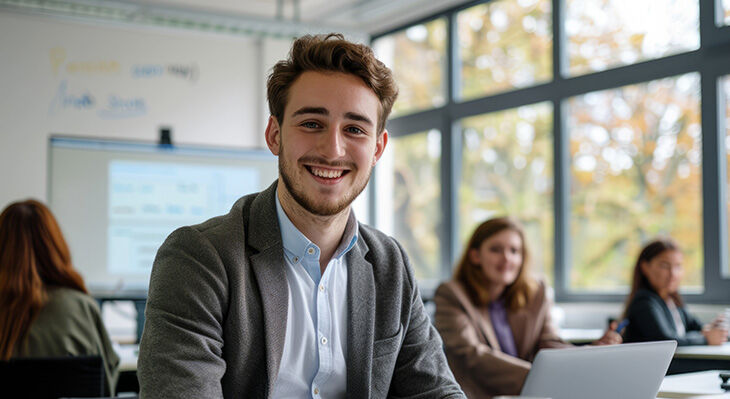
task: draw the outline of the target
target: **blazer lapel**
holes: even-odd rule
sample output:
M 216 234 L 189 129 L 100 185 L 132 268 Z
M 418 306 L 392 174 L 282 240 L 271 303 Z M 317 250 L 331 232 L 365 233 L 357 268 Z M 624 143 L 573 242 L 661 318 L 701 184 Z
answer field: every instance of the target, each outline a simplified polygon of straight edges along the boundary
M 260 291 L 260 298 L 263 309 L 263 326 L 265 333 L 265 340 L 262 344 L 266 352 L 268 383 L 267 398 L 272 394 L 272 390 L 277 378 L 285 340 L 288 308 L 288 290 L 283 253 L 283 246 L 275 206 L 276 182 L 254 199 L 250 211 L 250 221 L 247 232 L 249 245 L 259 252 L 251 256 L 251 263 Z
M 476 307 L 471 300 L 463 287 L 460 283 L 453 283 L 454 292 L 466 311 L 470 318 L 475 321 L 482 333 L 488 345 L 492 348 L 501 351 L 501 347 L 500 346 L 492 325 L 490 316 L 486 306 Z
M 527 326 L 530 324 L 528 320 L 529 317 L 533 317 L 536 315 L 528 315 L 524 309 L 516 312 L 507 311 L 507 321 L 511 329 L 518 355 L 521 359 L 530 359 L 533 353 L 531 353 L 534 349 L 534 345 L 528 345 L 528 342 L 535 342 L 530 340 L 529 339 L 528 334 L 534 334 L 536 331 L 526 331 L 528 330 Z M 541 332 L 537 329 L 537 333 Z
M 361 236 L 357 243 L 347 255 L 348 271 L 347 307 L 348 311 L 347 352 L 346 356 L 347 364 L 347 398 L 369 397 L 370 393 L 374 334 L 375 304 L 375 285 L 371 263 L 364 258 L 369 250 Z
M 485 307 L 479 309 L 482 315 L 478 320 L 480 321 L 480 325 L 489 345 L 494 349 L 501 351 L 501 347 L 498 340 L 492 324 L 490 315 L 488 309 Z

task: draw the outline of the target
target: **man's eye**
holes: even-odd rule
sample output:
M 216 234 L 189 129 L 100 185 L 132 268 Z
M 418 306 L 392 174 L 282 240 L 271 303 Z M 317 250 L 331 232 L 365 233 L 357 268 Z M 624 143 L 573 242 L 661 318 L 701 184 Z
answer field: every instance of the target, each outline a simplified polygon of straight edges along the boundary
M 357 127 L 349 127 L 345 129 L 351 133 L 360 134 L 364 134 L 365 132 L 361 129 Z
M 302 127 L 310 129 L 315 129 L 319 127 L 319 124 L 315 122 L 305 122 L 301 124 Z

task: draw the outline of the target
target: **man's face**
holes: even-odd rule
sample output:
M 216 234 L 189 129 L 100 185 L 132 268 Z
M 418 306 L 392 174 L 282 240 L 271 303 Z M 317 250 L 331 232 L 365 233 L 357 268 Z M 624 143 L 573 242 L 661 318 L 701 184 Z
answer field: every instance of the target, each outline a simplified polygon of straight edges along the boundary
M 270 117 L 266 132 L 267 144 L 274 155 L 278 155 L 280 179 L 284 184 L 279 189 L 285 189 L 298 205 L 314 215 L 325 216 L 335 215 L 346 209 L 365 187 L 373 167 L 381 155 L 387 142 L 387 131 L 378 136 L 376 129 L 378 118 L 379 102 L 377 96 L 360 78 L 353 75 L 334 72 L 329 73 L 308 71 L 301 74 L 290 88 L 281 126 L 274 117 Z

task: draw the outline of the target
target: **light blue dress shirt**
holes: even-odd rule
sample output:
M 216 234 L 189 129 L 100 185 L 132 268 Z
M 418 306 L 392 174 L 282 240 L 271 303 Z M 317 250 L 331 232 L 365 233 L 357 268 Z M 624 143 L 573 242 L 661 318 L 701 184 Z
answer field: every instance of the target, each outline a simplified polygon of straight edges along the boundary
M 351 209 L 342 240 L 322 275 L 319 264 L 320 248 L 309 240 L 295 227 L 281 207 L 277 190 L 276 203 L 277 214 L 283 242 L 288 286 L 288 305 L 286 335 L 279 371 L 273 391 L 273 398 L 313 398 L 344 398 L 346 391 L 347 302 L 347 263 L 345 255 L 357 241 L 357 222 Z

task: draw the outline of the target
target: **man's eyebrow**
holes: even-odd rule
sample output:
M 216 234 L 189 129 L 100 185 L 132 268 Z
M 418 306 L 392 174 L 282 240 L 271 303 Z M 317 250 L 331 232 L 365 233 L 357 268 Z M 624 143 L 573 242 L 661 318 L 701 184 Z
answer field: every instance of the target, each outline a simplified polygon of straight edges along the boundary
M 292 117 L 305 114 L 316 114 L 328 116 L 329 112 L 326 108 L 322 107 L 306 107 L 306 106 L 299 109 L 292 114 Z
M 374 125 L 372 121 L 370 119 L 363 115 L 357 113 L 351 112 L 347 112 L 346 114 L 345 112 L 345 117 L 349 119 L 366 123 L 372 125 Z

